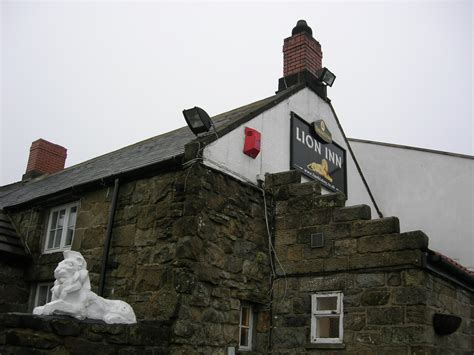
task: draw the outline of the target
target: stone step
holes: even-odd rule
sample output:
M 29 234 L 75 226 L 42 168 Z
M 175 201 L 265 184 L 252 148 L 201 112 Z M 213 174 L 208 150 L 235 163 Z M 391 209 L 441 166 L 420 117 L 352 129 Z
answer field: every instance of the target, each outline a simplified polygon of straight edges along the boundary
M 283 185 L 272 188 L 273 195 L 276 201 L 284 201 L 290 199 L 310 198 L 314 196 L 318 196 L 321 195 L 321 187 L 320 183 L 316 182 L 307 182 L 303 183 L 294 183 L 296 184 Z
M 352 229 L 352 233 L 351 233 L 353 237 L 358 237 L 374 235 L 378 235 L 398 233 L 400 232 L 399 221 L 397 217 L 389 217 L 385 218 L 365 221 L 357 221 L 353 222 Z
M 374 253 L 405 250 L 418 249 L 425 251 L 428 249 L 428 238 L 424 232 L 418 230 L 399 234 L 377 235 L 360 237 L 357 241 L 357 251 L 360 253 Z
M 288 202 L 288 209 L 291 213 L 302 212 L 311 212 L 311 209 L 317 209 L 331 207 L 344 207 L 346 201 L 346 197 L 343 193 L 337 192 L 339 193 L 332 193 L 323 195 L 319 195 L 315 194 L 296 197 L 291 198 Z
M 333 214 L 333 222 L 344 222 L 360 220 L 371 220 L 371 208 L 367 205 L 353 205 L 355 206 L 350 206 L 338 209 L 335 210 Z
M 311 181 L 309 182 L 295 184 L 291 184 L 287 187 L 289 187 L 289 197 L 298 197 L 312 195 L 321 195 L 321 184 L 315 181 Z
M 301 173 L 295 170 L 286 171 L 277 173 L 269 174 L 265 174 L 265 187 L 268 189 L 278 187 L 284 185 L 299 183 L 301 182 Z

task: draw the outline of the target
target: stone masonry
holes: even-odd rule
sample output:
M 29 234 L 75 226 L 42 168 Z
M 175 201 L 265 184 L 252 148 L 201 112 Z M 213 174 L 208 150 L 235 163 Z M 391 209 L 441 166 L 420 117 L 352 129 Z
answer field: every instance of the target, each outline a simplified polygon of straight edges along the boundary
M 141 321 L 133 325 L 108 325 L 101 322 L 88 320 L 80 321 L 70 317 L 60 316 L 38 316 L 14 313 L 0 314 L 0 353 L 4 355 L 22 354 L 35 355 L 45 355 L 49 354 L 58 355 L 69 354 L 73 355 L 90 354 L 113 355 L 139 355 L 143 354 L 158 355 L 169 354 L 169 344 L 170 322 L 162 321 Z
M 300 184 L 300 178 L 295 171 L 272 176 L 267 181 L 267 186 L 275 196 L 275 250 L 281 264 L 274 291 L 272 312 L 273 320 L 273 354 L 323 354 L 332 353 L 359 354 L 466 354 L 473 346 L 473 298 L 470 292 L 444 280 L 424 269 L 428 238 L 422 231 L 399 233 L 399 221 L 393 217 L 371 220 L 370 208 L 364 205 L 344 207 L 345 199 L 342 194 L 321 195 L 319 184 L 312 182 Z M 342 291 L 344 296 L 344 344 L 310 344 L 311 294 L 322 291 Z M 431 319 L 436 311 L 462 317 L 461 327 L 452 335 L 442 336 L 435 335 Z M 323 248 L 311 248 L 310 236 L 314 233 L 323 233 L 325 239 Z
M 24 278 L 24 269 L 27 262 L 24 260 L 15 261 L 2 255 L 0 257 L 0 313 L 13 312 L 28 312 L 28 299 L 30 291 L 29 285 Z
M 171 354 L 220 354 L 229 346 L 238 346 L 241 302 L 253 305 L 258 320 L 255 353 L 263 354 L 267 352 L 270 277 L 262 193 L 257 189 L 246 185 L 222 173 L 194 164 L 190 168 L 123 183 L 120 187 L 109 260 L 111 265 L 107 273 L 105 298 L 124 300 L 132 305 L 138 319 L 142 321 L 171 321 L 169 350 Z M 92 287 L 97 288 L 101 266 L 101 261 L 113 187 L 104 188 L 81 195 L 72 250 L 79 250 L 88 262 Z M 26 272 L 27 281 L 32 283 L 53 281 L 53 270 L 62 257 L 62 253 L 42 254 L 41 249 L 48 212 L 47 206 L 35 206 L 30 209 L 10 213 L 20 235 L 25 236 L 29 230 L 27 243 L 33 254 L 33 262 Z M 27 304 L 18 309 L 27 310 Z M 63 203 L 75 201 L 71 198 Z
M 112 353 L 188 354 L 223 355 L 229 347 L 238 348 L 240 307 L 244 304 L 252 305 L 255 315 L 253 350 L 244 354 L 323 354 L 336 353 L 361 354 L 466 354 L 472 347 L 473 293 L 425 269 L 428 237 L 419 231 L 399 234 L 399 221 L 394 217 L 372 220 L 368 205 L 345 207 L 345 196 L 341 194 L 321 195 L 321 187 L 317 182 L 300 183 L 300 174 L 293 172 L 267 175 L 265 185 L 268 219 L 275 253 L 270 260 L 262 189 L 241 182 L 225 174 L 196 163 L 183 169 L 121 182 L 113 230 L 105 297 L 124 300 L 132 305 L 139 322 L 137 326 L 107 326 L 96 322 L 92 324 L 52 317 L 43 320 L 30 315 L 6 314 L 0 321 L 0 352 L 10 354 L 37 353 L 74 354 L 74 346 L 86 349 L 103 348 Z M 80 195 L 66 197 L 61 203 L 80 201 L 73 249 L 81 252 L 87 260 L 93 289 L 97 289 L 113 187 L 103 187 Z M 32 264 L 26 267 L 24 279 L 32 285 L 53 280 L 53 270 L 62 257 L 61 253 L 42 254 L 41 249 L 50 205 L 37 205 L 8 211 L 18 233 L 32 252 Z M 322 291 L 342 291 L 344 296 L 344 335 L 342 344 L 327 345 L 310 343 L 311 294 Z M 434 334 L 432 319 L 436 311 L 462 317 L 462 325 L 453 335 L 441 336 Z M 310 239 L 313 233 L 324 233 L 324 246 L 312 249 Z M 32 310 L 32 292 L 29 306 L 24 296 L 16 311 Z M 65 329 L 74 329 L 66 335 L 56 324 L 64 324 Z M 277 271 L 273 276 L 270 266 L 273 262 Z M 152 334 L 163 337 L 158 341 Z

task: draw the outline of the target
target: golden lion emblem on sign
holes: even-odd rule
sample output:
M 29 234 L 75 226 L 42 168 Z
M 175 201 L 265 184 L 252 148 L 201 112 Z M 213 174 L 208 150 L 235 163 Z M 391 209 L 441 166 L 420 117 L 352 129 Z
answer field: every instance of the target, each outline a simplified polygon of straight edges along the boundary
M 71 316 L 81 320 L 86 318 L 102 320 L 107 323 L 128 323 L 126 324 L 136 323 L 136 318 L 132 308 L 128 303 L 120 300 L 108 300 L 101 297 L 91 291 L 90 279 L 87 269 L 87 264 L 81 253 L 74 251 L 64 251 L 64 260 L 59 263 L 54 272 L 55 280 L 54 285 L 51 290 L 52 294 L 52 301 L 43 306 L 35 307 L 33 311 L 34 315 L 51 315 L 55 314 Z
M 323 177 L 330 182 L 333 182 L 333 178 L 329 175 L 329 168 L 328 163 L 326 159 L 322 159 L 321 164 L 316 164 L 318 163 L 313 162 L 307 165 L 307 168 L 312 171 L 317 173 L 321 176 Z

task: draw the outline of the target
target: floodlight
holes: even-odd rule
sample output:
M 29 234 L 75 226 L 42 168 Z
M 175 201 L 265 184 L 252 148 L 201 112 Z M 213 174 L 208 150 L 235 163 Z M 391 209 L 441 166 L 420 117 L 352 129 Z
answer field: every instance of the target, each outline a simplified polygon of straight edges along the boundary
M 186 121 L 189 127 L 194 134 L 197 135 L 200 133 L 209 131 L 212 125 L 211 119 L 207 113 L 202 109 L 198 107 L 194 107 L 194 108 L 183 110 L 183 114 Z
M 319 70 L 318 69 L 317 75 L 320 81 L 324 83 L 326 85 L 330 87 L 332 86 L 335 80 L 336 76 L 330 71 L 325 67 Z

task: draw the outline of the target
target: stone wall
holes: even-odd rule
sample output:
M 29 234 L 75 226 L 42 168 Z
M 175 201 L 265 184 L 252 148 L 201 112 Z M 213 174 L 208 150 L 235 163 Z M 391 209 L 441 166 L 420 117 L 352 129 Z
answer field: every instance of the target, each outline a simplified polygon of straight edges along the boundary
M 279 276 L 275 284 L 273 303 L 273 354 L 292 354 L 342 352 L 349 354 L 463 354 L 473 348 L 472 294 L 461 287 L 443 280 L 425 269 L 425 254 L 429 239 L 420 231 L 399 234 L 398 220 L 394 218 L 370 220 L 370 209 L 366 206 L 344 207 L 344 196 L 339 194 L 320 195 L 320 189 L 316 183 L 299 184 L 299 178 L 295 172 L 272 176 L 267 184 L 275 196 L 275 248 L 280 261 Z M 310 344 L 311 312 L 311 295 L 323 291 L 342 291 L 344 311 L 343 344 Z M 462 317 L 462 325 L 453 335 L 437 336 L 434 331 L 432 319 L 435 311 Z M 311 234 L 322 233 L 324 237 L 324 247 L 311 247 Z
M 25 280 L 25 271 L 28 261 L 26 260 L 14 260 L 11 256 L 0 254 L 0 313 L 13 312 L 26 312 L 28 309 L 28 302 L 30 290 L 30 286 Z
M 290 172 L 266 176 L 266 187 L 270 229 L 277 258 L 272 258 L 277 276 L 272 278 L 262 190 L 238 181 L 227 175 L 196 163 L 184 169 L 121 183 L 119 192 L 104 297 L 124 300 L 132 305 L 141 324 L 155 322 L 168 325 L 167 351 L 173 355 L 224 354 L 229 346 L 238 348 L 240 306 L 251 304 L 255 313 L 254 349 L 250 354 L 295 354 L 337 352 L 373 354 L 401 354 L 418 353 L 462 354 L 472 348 L 472 294 L 426 269 L 427 236 L 418 231 L 400 234 L 398 220 L 394 217 L 372 220 L 368 205 L 345 207 L 345 197 L 341 194 L 321 195 L 320 185 L 314 182 L 301 184 L 299 173 Z M 80 203 L 73 249 L 81 252 L 87 260 L 93 290 L 97 290 L 113 187 L 104 187 L 77 197 Z M 11 213 L 19 233 L 26 241 L 33 253 L 33 261 L 27 272 L 26 280 L 32 284 L 52 280 L 53 270 L 62 257 L 61 253 L 41 254 L 41 247 L 49 205 Z M 310 344 L 311 294 L 323 291 L 342 291 L 344 295 L 344 343 L 330 346 Z M 439 336 L 434 333 L 431 319 L 436 311 L 462 317 L 461 327 L 453 335 Z M 81 331 L 71 340 L 91 346 L 94 331 Z M 29 347 L 17 335 L 7 335 L 7 347 L 14 346 Z M 323 233 L 323 247 L 311 247 L 311 234 Z M 23 321 L 16 321 L 7 334 L 22 334 Z M 54 346 L 63 349 L 53 328 L 46 338 L 54 337 Z M 32 340 L 31 349 L 45 349 Z M 127 340 L 130 336 L 128 330 L 120 333 Z M 154 343 L 137 345 L 155 347 Z
M 69 317 L 53 316 L 35 316 L 28 314 L 11 313 L 9 314 L 0 314 L 0 354 L 5 355 L 29 354 L 38 355 L 55 354 L 60 355 L 64 354 L 79 355 L 85 354 L 122 355 L 137 355 L 142 354 L 165 355 L 169 354 L 169 344 L 170 322 L 162 321 L 141 321 L 133 325 L 108 325 L 102 322 L 88 321 L 79 321 Z
M 229 346 L 238 347 L 239 333 L 240 307 L 242 303 L 251 304 L 256 314 L 255 354 L 267 354 L 268 336 L 269 284 L 270 286 L 267 237 L 264 215 L 263 198 L 261 192 L 219 172 L 195 164 L 187 171 L 185 177 L 179 183 L 185 197 L 182 216 L 175 230 L 175 235 L 181 236 L 176 247 L 176 262 L 179 266 L 193 270 L 193 274 L 183 274 L 178 279 L 177 289 L 181 300 L 173 335 L 173 348 L 179 349 L 178 354 L 223 354 Z
M 169 348 L 177 354 L 222 354 L 228 346 L 238 347 L 240 307 L 242 301 L 252 305 L 256 314 L 256 353 L 265 353 L 268 336 L 269 286 L 268 249 L 261 192 L 219 172 L 195 164 L 187 169 L 121 183 L 119 192 L 109 260 L 111 267 L 107 272 L 105 297 L 123 300 L 131 304 L 139 320 L 173 321 Z M 88 264 L 93 291 L 97 291 L 107 224 L 113 191 L 113 187 L 106 187 L 81 195 L 72 249 L 82 253 Z M 27 280 L 31 283 L 53 281 L 53 270 L 62 257 L 61 253 L 41 254 L 48 209 L 54 205 L 12 213 L 13 219 L 17 221 L 22 237 L 29 231 L 29 244 L 34 256 Z
M 278 280 L 275 288 L 273 345 L 275 354 L 316 353 L 335 349 L 331 346 L 310 344 L 311 304 L 311 294 L 323 291 L 342 291 L 344 295 L 344 343 L 340 351 L 346 354 L 358 354 L 362 351 L 366 354 L 467 354 L 473 347 L 472 338 L 472 327 L 473 321 L 471 311 L 474 303 L 469 299 L 469 293 L 423 271 L 411 269 L 395 272 L 353 273 L 343 272 L 331 275 L 322 276 L 288 277 L 286 281 L 282 278 Z M 437 312 L 459 316 L 462 320 L 461 327 L 452 335 L 438 336 L 433 329 L 433 315 Z

